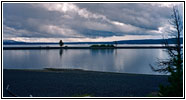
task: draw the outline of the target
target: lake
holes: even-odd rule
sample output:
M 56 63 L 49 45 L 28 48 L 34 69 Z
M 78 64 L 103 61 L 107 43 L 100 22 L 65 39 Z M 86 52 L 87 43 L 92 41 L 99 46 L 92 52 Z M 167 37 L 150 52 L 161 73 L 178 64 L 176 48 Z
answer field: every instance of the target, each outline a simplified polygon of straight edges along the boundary
M 34 45 L 29 44 L 25 45 L 26 44 L 21 45 L 17 44 L 18 45 L 14 44 L 16 45 L 3 45 L 3 47 L 59 47 L 59 44 L 41 44 L 43 45 L 39 44 L 32 44 Z M 162 44 L 117 44 L 117 47 L 121 47 L 125 46 L 126 47 L 141 46 L 148 46 L 146 47 L 151 46 L 162 46 Z M 73 47 L 88 47 L 92 45 L 93 44 L 64 44 L 64 46 Z M 172 45 L 171 43 L 170 45 Z
M 3 50 L 3 68 L 6 69 L 33 69 L 54 68 L 60 68 L 81 69 L 94 71 L 113 72 L 127 73 L 148 74 L 160 74 L 152 71 L 149 65 L 150 64 L 155 64 L 158 58 L 165 58 L 167 57 L 167 53 L 162 49 L 67 49 L 63 50 L 56 49 L 54 50 Z

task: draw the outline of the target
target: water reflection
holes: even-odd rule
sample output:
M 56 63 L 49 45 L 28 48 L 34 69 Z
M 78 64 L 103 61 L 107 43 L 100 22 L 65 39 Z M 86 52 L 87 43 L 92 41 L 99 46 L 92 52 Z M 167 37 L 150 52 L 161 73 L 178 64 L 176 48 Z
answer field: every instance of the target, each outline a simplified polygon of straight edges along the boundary
M 113 53 L 115 49 L 90 49 L 92 55 L 108 55 L 113 54 Z
M 59 52 L 60 58 L 62 58 L 63 53 L 63 49 L 60 49 Z
M 70 49 L 66 50 L 60 49 L 58 50 L 4 50 L 3 53 L 3 68 L 26 68 L 33 69 L 31 68 L 37 69 L 46 68 L 72 68 L 89 70 L 100 71 L 113 72 L 132 73 L 153 74 L 159 74 L 154 72 L 153 72 L 149 66 L 149 64 L 154 64 L 158 57 L 159 58 L 163 58 L 167 56 L 167 54 L 160 49 Z

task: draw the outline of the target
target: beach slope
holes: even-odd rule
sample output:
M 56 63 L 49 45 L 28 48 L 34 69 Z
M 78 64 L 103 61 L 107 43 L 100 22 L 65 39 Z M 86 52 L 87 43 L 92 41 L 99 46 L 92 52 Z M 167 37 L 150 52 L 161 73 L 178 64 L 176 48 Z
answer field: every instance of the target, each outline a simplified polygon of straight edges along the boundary
M 77 97 L 86 95 L 96 97 L 145 97 L 152 93 L 157 93 L 159 85 L 160 84 L 168 84 L 167 79 L 168 81 L 168 76 L 164 75 L 153 75 L 133 74 L 117 73 L 88 71 L 80 70 L 62 70 L 58 71 L 54 70 L 26 70 L 8 69 L 4 69 L 3 72 L 3 96 L 6 97 L 12 96 L 6 91 L 6 88 L 9 84 L 9 90 L 15 94 L 21 97 L 27 97 L 31 94 L 34 97 Z

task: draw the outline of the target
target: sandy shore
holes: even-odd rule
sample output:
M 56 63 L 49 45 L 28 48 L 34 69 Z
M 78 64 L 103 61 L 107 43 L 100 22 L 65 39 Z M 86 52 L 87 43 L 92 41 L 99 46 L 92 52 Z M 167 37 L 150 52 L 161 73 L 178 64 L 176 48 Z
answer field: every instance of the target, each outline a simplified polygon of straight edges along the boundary
M 80 70 L 76 69 L 72 70 L 62 69 L 60 71 L 56 70 L 50 70 L 52 69 L 46 70 L 28 70 L 8 69 L 4 69 L 3 72 L 3 96 L 6 97 L 12 96 L 6 91 L 6 88 L 9 84 L 9 90 L 18 96 L 23 97 L 27 97 L 31 94 L 34 97 L 73 97 L 82 96 L 86 95 L 96 97 L 146 97 L 153 93 L 157 93 L 159 84 L 168 84 L 167 80 L 168 76 L 164 75 L 151 75 L 135 74 L 117 73 L 113 73 L 89 71 Z

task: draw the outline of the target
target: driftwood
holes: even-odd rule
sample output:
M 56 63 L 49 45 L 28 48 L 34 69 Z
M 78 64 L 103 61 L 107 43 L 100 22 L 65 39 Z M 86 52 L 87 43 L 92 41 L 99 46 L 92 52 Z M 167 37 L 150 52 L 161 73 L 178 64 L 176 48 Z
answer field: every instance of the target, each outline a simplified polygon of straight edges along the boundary
M 11 91 L 10 91 L 9 87 L 11 86 L 9 85 L 7 85 L 6 90 L 11 96 L 16 97 L 21 97 L 17 95 Z M 32 97 L 31 93 L 29 96 Z

